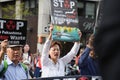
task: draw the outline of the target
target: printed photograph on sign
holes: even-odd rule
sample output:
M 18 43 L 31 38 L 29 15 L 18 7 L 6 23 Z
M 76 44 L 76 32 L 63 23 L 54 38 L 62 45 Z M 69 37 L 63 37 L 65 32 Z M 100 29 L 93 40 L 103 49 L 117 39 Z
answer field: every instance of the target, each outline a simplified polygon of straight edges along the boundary
M 54 26 L 53 33 L 52 31 L 52 36 L 53 40 L 66 41 L 70 42 L 73 41 L 77 41 L 81 40 L 79 38 L 78 30 L 79 32 L 78 24 L 78 20 L 77 5 L 77 1 L 75 0 L 51 0 L 51 22 Z
M 75 27 L 74 28 L 65 26 L 60 26 L 54 25 L 54 28 L 52 33 L 52 37 L 54 40 L 67 41 L 71 42 L 74 41 L 78 41 L 80 38 L 78 33 L 79 29 Z

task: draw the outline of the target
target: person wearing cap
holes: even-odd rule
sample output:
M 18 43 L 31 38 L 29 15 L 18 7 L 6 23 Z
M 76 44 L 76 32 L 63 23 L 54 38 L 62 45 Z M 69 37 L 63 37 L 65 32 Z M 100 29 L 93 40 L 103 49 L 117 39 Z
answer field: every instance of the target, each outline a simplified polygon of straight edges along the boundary
M 68 54 L 60 58 L 61 50 L 61 45 L 59 41 L 53 41 L 52 38 L 52 34 L 53 26 L 51 25 L 49 29 L 50 31 L 50 32 L 49 36 L 44 45 L 43 50 L 41 56 L 42 72 L 42 76 L 40 77 L 52 77 L 65 76 L 65 65 L 69 63 L 77 53 L 79 49 L 80 45 L 80 42 L 79 41 L 74 43 L 74 45 L 70 51 L 71 52 L 67 53 Z M 77 32 L 81 35 L 79 36 L 80 38 L 82 34 L 81 32 Z
M 28 79 L 29 77 L 30 76 L 26 73 L 29 72 L 25 70 L 22 65 L 20 61 L 21 56 L 22 52 L 22 46 L 20 45 L 8 45 L 8 40 L 5 40 L 1 42 L 0 47 L 1 47 L 0 54 L 0 72 L 3 70 L 4 66 L 4 62 L 3 57 L 5 53 L 7 54 L 7 58 L 6 61 L 8 65 L 7 69 L 2 78 L 2 79 L 7 80 L 15 80 Z
M 80 75 L 85 75 L 96 76 L 100 76 L 99 65 L 98 64 L 97 57 L 94 51 L 93 44 L 94 36 L 95 35 L 91 34 L 88 40 L 88 42 L 85 49 L 84 50 L 78 61 L 78 65 L 80 70 Z

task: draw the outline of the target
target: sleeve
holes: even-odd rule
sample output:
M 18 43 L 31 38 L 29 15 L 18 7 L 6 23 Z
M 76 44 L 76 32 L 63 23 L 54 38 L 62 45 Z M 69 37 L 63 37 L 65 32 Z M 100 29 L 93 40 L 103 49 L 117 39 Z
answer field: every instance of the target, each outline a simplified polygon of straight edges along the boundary
M 77 54 L 80 47 L 80 43 L 74 43 L 74 45 L 70 51 L 71 52 L 67 53 L 68 54 L 61 58 L 61 59 L 64 63 L 65 65 L 70 62 L 73 58 L 75 55 L 76 57 L 76 53 Z
M 78 63 L 79 67 L 80 67 L 84 66 L 89 55 L 91 49 L 87 47 L 86 47 L 84 51 L 80 57 L 78 61 Z
M 48 63 L 49 57 L 49 52 L 51 41 L 52 40 L 47 39 L 43 47 L 43 49 L 41 57 L 41 64 L 42 66 Z

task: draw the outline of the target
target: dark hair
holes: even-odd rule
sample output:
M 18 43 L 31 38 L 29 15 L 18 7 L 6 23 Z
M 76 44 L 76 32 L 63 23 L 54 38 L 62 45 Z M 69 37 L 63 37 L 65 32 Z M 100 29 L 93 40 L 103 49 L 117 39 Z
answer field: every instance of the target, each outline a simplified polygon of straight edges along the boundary
M 54 45 L 58 45 L 60 48 L 60 50 L 62 50 L 62 46 L 60 42 L 56 41 L 52 41 L 51 46 L 50 44 L 50 48 L 54 46 Z
M 22 52 L 24 53 L 24 49 L 25 45 L 28 45 L 29 47 L 31 46 L 27 43 L 25 44 L 24 44 L 22 48 Z M 31 52 L 29 48 L 28 55 L 29 56 L 31 56 Z

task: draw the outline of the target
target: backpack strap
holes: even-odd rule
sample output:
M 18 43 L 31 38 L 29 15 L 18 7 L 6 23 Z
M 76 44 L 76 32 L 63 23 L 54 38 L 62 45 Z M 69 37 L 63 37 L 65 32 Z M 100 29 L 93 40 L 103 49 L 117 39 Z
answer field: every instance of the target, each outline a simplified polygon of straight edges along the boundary
M 3 77 L 4 77 L 4 73 L 5 73 L 8 67 L 8 64 L 6 60 L 4 60 L 4 66 L 1 72 L 0 73 L 0 78 Z M 23 63 L 21 63 L 22 66 L 26 72 L 27 78 L 28 80 L 28 71 L 27 66 Z
M 4 66 L 1 72 L 0 73 L 0 77 L 3 77 L 5 72 L 6 72 L 6 71 L 8 67 L 7 61 L 5 59 L 4 61 Z
M 27 66 L 23 63 L 21 63 L 22 67 L 26 70 L 24 71 L 27 71 Z
M 27 66 L 23 63 L 21 63 L 22 66 L 26 72 L 27 80 L 28 78 L 28 70 Z

